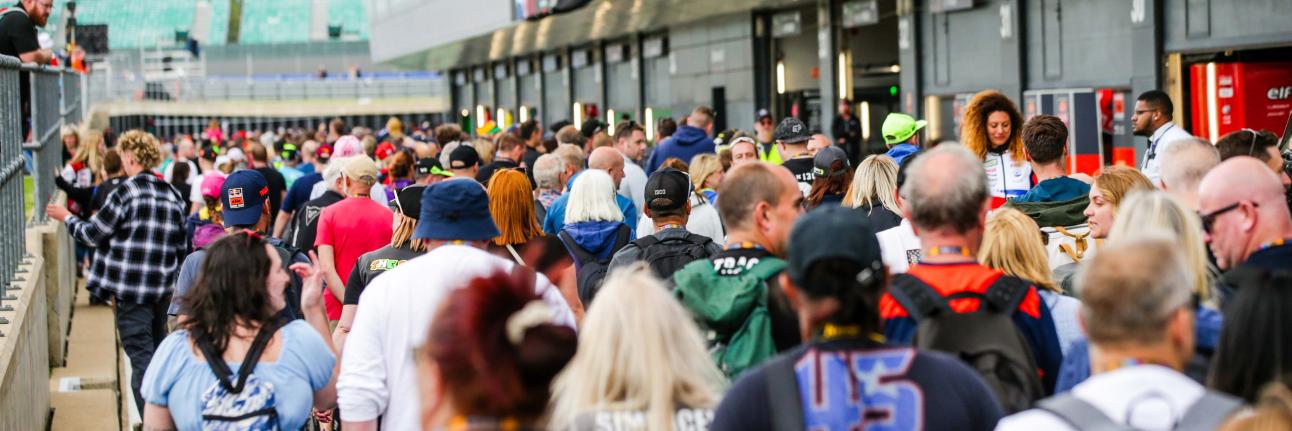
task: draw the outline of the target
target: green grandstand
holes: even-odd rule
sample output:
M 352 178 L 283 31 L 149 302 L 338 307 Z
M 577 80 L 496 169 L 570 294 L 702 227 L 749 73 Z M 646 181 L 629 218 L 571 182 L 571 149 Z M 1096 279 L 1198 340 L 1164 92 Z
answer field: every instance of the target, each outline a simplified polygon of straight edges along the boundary
M 368 36 L 366 7 L 363 0 L 326 0 L 326 9 L 314 7 L 312 0 L 130 0 L 78 0 L 76 16 L 81 24 L 107 24 L 109 29 L 109 47 L 114 50 L 162 47 L 176 45 L 176 34 L 192 32 L 201 2 L 209 3 L 209 31 L 206 35 L 206 45 L 245 44 L 276 44 L 309 42 L 333 39 L 366 40 Z M 52 17 L 55 23 L 66 11 L 61 0 Z M 311 31 L 312 22 L 323 24 L 322 39 L 318 38 L 319 31 Z M 329 36 L 326 27 L 339 28 L 341 33 Z M 318 18 L 312 17 L 316 12 L 327 16 Z

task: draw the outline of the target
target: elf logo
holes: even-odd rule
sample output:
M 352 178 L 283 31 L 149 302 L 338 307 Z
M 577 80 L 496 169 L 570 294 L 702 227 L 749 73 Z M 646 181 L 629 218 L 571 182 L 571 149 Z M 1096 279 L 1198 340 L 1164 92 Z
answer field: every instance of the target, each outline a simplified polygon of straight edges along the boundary
M 1292 98 L 1292 85 L 1287 86 L 1277 87 L 1270 88 L 1267 92 L 1267 98 L 1271 100 L 1284 100 Z

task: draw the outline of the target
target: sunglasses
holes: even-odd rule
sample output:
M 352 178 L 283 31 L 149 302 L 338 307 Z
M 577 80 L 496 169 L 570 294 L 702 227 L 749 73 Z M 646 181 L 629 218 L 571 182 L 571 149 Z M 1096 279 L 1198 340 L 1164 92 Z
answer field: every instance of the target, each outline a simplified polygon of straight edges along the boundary
M 1243 201 L 1240 201 L 1206 214 L 1199 214 L 1204 232 L 1211 234 L 1216 220 L 1220 216 L 1226 213 L 1234 210 L 1240 207 Z M 1254 207 L 1258 205 L 1254 203 L 1251 203 Z
M 1255 129 L 1245 128 L 1240 131 L 1248 132 L 1252 135 L 1249 145 L 1249 152 L 1248 156 L 1254 156 L 1255 145 L 1257 140 L 1261 133 Z

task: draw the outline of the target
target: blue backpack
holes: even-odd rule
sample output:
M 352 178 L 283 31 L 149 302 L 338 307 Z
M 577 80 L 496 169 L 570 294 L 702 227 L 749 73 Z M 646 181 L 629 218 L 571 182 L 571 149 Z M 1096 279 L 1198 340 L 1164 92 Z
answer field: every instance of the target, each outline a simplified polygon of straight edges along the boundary
M 262 327 L 249 349 L 237 373 L 232 372 L 220 354 L 206 337 L 197 338 L 197 344 L 218 382 L 209 388 L 202 394 L 202 428 L 207 431 L 240 430 L 279 431 L 275 389 L 272 383 L 259 379 L 252 374 L 267 344 L 283 323 L 282 319 L 277 319 Z

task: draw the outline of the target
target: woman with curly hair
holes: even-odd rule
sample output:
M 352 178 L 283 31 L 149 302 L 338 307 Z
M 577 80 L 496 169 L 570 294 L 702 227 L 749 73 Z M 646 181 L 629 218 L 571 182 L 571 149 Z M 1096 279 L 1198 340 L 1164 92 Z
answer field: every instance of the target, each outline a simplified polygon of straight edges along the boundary
M 1015 103 L 1002 93 L 994 90 L 985 90 L 975 95 L 966 108 L 961 127 L 961 142 L 983 162 L 992 196 L 992 208 L 1000 207 L 1008 198 L 1016 198 L 1027 193 L 1033 185 L 1031 168 L 1025 157 L 1021 134 L 1023 119 Z

